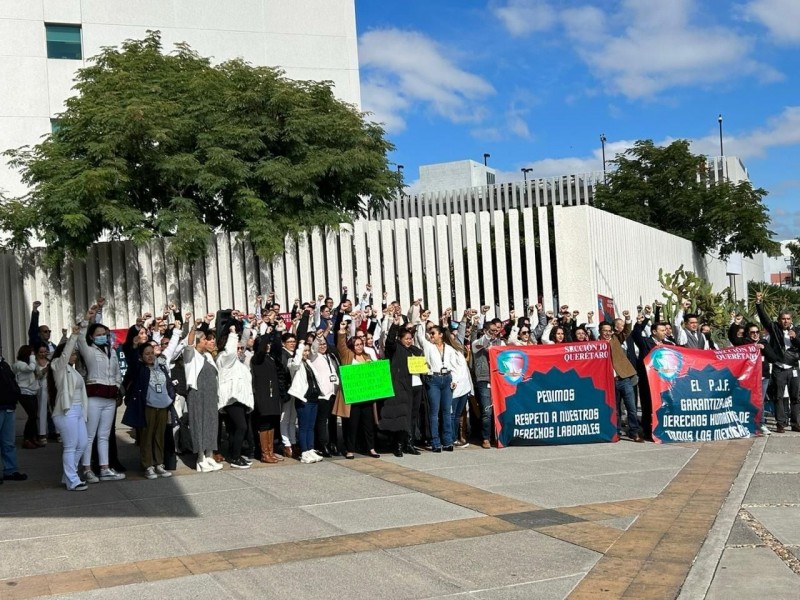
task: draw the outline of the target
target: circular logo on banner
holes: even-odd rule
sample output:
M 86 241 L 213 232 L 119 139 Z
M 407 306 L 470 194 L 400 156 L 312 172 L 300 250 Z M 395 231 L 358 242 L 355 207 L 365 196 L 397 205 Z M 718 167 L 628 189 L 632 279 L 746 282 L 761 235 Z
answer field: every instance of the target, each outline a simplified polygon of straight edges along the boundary
M 668 382 L 674 381 L 678 376 L 683 365 L 683 359 L 682 355 L 668 348 L 662 347 L 654 349 L 651 353 L 651 364 L 661 378 Z
M 498 361 L 499 371 L 509 383 L 516 385 L 522 380 L 527 369 L 528 358 L 526 354 L 519 351 L 504 351 L 498 357 Z

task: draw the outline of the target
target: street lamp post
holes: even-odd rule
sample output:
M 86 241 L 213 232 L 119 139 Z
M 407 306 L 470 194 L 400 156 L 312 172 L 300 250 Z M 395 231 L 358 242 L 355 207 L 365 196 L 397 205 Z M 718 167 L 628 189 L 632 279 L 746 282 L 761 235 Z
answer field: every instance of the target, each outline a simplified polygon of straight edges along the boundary
M 604 180 L 604 185 L 606 182 L 606 167 L 605 144 L 607 139 L 604 133 L 601 133 L 600 137 L 602 153 L 603 168 Z
M 488 153 L 483 153 L 484 165 L 484 166 L 488 166 L 488 157 L 489 159 L 491 155 Z
M 527 174 L 533 170 L 532 168 L 521 168 L 522 173 L 523 173 L 524 182 L 526 185 L 527 181 Z
M 720 156 L 724 158 L 723 141 L 723 118 L 720 113 L 718 117 L 719 130 L 719 134 Z

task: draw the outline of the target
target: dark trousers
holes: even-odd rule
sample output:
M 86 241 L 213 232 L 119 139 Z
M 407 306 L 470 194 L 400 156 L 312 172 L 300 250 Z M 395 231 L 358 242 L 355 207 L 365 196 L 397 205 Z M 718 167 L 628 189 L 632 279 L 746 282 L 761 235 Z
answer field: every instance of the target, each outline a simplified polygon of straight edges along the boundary
M 349 454 L 355 452 L 357 436 L 360 431 L 363 434 L 367 449 L 370 450 L 374 449 L 374 431 L 373 406 L 374 402 L 363 402 L 350 405 L 350 415 L 346 440 L 346 450 Z
M 31 395 L 23 394 L 19 396 L 19 402 L 28 417 L 24 427 L 24 431 L 23 435 L 24 439 L 34 441 L 38 439 L 38 399 L 36 395 Z
M 409 437 L 411 442 L 422 439 L 419 425 L 420 417 L 420 412 L 423 401 L 424 389 L 424 385 L 412 387 L 412 403 L 410 419 L 410 426 Z
M 225 407 L 230 427 L 229 434 L 229 455 L 228 457 L 229 461 L 234 461 L 240 458 L 242 446 L 247 430 L 247 421 L 246 417 L 247 411 L 247 407 L 239 402 L 236 402 Z
M 652 408 L 652 401 L 648 382 L 644 368 L 639 371 L 639 380 L 641 384 L 639 386 L 641 413 L 640 427 L 641 425 L 642 435 L 645 439 L 652 440 L 652 423 L 653 419 Z
M 315 431 L 314 440 L 315 438 L 316 449 L 323 450 L 332 442 L 335 444 L 337 440 L 336 421 L 336 416 L 332 416 L 331 412 L 335 398 L 336 397 L 332 396 L 330 398 L 319 400 L 316 416 Z M 333 425 L 331 428 L 331 420 Z
M 781 425 L 787 426 L 787 420 L 791 420 L 791 425 L 796 427 L 800 425 L 800 403 L 800 377 L 793 375 L 797 371 L 797 367 L 785 370 L 773 365 L 772 378 L 775 389 L 775 408 L 776 422 Z M 789 394 L 790 415 L 787 419 L 785 397 L 787 387 Z

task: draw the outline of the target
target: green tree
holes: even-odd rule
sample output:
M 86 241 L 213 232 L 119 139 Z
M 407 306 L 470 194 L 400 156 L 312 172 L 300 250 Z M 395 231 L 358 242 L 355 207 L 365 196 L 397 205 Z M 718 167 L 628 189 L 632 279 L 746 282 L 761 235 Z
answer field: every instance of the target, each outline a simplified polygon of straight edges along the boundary
M 770 238 L 775 234 L 769 230 L 770 218 L 762 199 L 768 194 L 764 189 L 755 188 L 747 181 L 736 184 L 727 181 L 709 182 L 705 157 L 691 154 L 687 140 L 678 140 L 666 146 L 656 146 L 652 140 L 639 140 L 634 146 L 611 161 L 617 168 L 609 172 L 606 185 L 597 186 L 594 200 L 595 206 L 613 213 L 668 232 L 692 241 L 699 252 L 705 253 L 717 249 L 722 258 L 727 258 L 731 253 L 738 252 L 750 257 L 759 252 L 775 255 L 780 252 L 780 245 Z
M 267 260 L 283 252 L 285 237 L 315 227 L 332 227 L 380 208 L 400 187 L 399 175 L 389 168 L 387 153 L 393 149 L 380 126 L 367 122 L 360 111 L 334 98 L 330 83 L 286 80 L 281 71 L 234 60 L 215 66 L 182 43 L 169 55 L 164 55 L 159 32 L 151 32 L 142 40 L 128 40 L 119 48 L 105 48 L 76 78 L 77 95 L 68 100 L 57 130 L 36 146 L 7 151 L 31 191 L 23 198 L 5 199 L 0 227 L 10 233 L 10 245 L 23 248 L 35 234 L 47 244 L 50 258 L 84 254 L 89 246 L 102 237 L 125 238 L 140 242 L 156 235 L 171 236 L 176 255 L 189 260 L 204 256 L 213 231 L 241 231 L 252 241 L 258 254 Z

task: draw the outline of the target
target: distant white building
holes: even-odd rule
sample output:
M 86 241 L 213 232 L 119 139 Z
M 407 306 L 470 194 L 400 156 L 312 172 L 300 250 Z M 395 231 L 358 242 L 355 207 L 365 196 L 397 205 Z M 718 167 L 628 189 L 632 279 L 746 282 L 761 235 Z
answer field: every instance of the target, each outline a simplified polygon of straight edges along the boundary
M 447 190 L 488 185 L 495 183 L 496 171 L 485 165 L 472 160 L 464 160 L 419 166 L 419 188 L 424 191 Z
M 116 46 L 127 39 L 142 39 L 148 30 L 160 30 L 165 51 L 171 51 L 175 43 L 186 42 L 201 55 L 218 62 L 240 57 L 255 65 L 281 67 L 289 78 L 301 80 L 332 80 L 337 97 L 360 107 L 360 88 L 354 0 L 243 0 L 235 2 L 208 0 L 0 0 L 0 151 L 34 144 L 51 131 L 54 119 L 64 108 L 64 100 L 72 95 L 73 75 L 105 46 Z M 0 191 L 13 195 L 24 193 L 25 189 L 16 173 L 0 157 Z
M 604 173 L 600 171 L 564 175 L 555 177 L 539 177 L 534 173 L 522 181 L 495 183 L 495 170 L 471 160 L 464 160 L 419 166 L 420 177 L 414 194 L 404 194 L 389 203 L 377 218 L 390 219 L 457 214 L 490 210 L 506 211 L 512 208 L 535 207 L 554 205 L 575 205 L 592 204 L 595 186 L 604 182 Z M 722 181 L 726 179 L 734 183 L 749 180 L 749 173 L 739 157 L 728 156 L 724 157 L 707 157 L 707 170 L 710 181 Z

